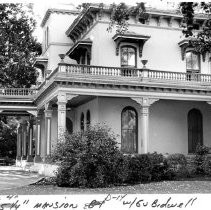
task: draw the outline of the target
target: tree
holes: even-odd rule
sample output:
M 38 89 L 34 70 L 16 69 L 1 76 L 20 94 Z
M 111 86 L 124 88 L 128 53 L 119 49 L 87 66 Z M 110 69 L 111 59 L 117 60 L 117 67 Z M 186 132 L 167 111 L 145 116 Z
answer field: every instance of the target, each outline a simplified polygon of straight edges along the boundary
M 36 24 L 35 20 L 32 17 L 32 12 L 31 5 L 27 6 L 22 4 L 0 4 L 0 70 L 0 84 L 2 87 L 29 88 L 36 83 L 36 77 L 37 77 L 35 68 L 33 67 L 33 63 L 37 55 L 41 54 L 41 46 L 33 36 L 32 34 L 35 28 Z
M 179 4 L 180 8 L 180 9 L 183 16 L 183 25 L 184 31 L 183 29 L 183 34 L 187 37 L 194 38 L 189 40 L 189 45 L 193 46 L 195 51 L 201 54 L 211 53 L 211 3 L 207 3 L 203 2 L 199 3 L 187 2 L 183 2 Z M 195 14 L 199 13 L 199 11 L 204 13 L 204 15 L 206 19 L 201 30 L 199 32 L 193 31 L 199 27 L 196 22 L 195 24 L 194 18 Z

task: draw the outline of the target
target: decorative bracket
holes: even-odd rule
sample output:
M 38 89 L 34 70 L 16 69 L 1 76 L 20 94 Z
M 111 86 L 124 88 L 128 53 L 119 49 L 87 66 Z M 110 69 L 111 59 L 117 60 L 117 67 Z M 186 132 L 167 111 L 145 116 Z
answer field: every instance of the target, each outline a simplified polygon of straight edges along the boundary
M 153 98 L 145 97 L 131 97 L 131 99 L 135 101 L 143 107 L 148 107 L 160 99 L 157 98 Z
M 27 110 L 28 113 L 33 115 L 33 116 L 37 117 L 38 113 L 38 111 L 36 110 Z

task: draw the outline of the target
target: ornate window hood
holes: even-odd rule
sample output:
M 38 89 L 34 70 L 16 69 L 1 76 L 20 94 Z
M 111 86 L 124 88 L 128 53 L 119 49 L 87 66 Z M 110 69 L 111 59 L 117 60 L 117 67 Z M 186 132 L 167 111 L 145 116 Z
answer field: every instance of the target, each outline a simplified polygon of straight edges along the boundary
M 87 51 L 89 55 L 91 60 L 91 53 L 92 41 L 88 38 L 89 39 L 82 40 L 73 45 L 70 50 L 66 53 L 71 59 L 78 60 L 80 56 L 82 50 L 87 50 Z
M 184 39 L 178 43 L 178 44 L 181 49 L 181 56 L 183 61 L 185 57 L 185 52 L 188 50 L 194 50 L 193 46 L 191 45 L 191 41 L 195 41 L 198 39 L 194 38 L 188 38 Z M 202 57 L 203 62 L 205 61 L 206 53 L 204 53 L 203 52 Z
M 116 34 L 111 38 L 115 41 L 116 45 L 116 55 L 119 55 L 119 50 L 120 44 L 121 42 L 138 43 L 139 45 L 139 57 L 142 57 L 142 53 L 144 44 L 150 37 L 151 36 L 137 34 L 133 32 L 127 32 L 123 34 Z

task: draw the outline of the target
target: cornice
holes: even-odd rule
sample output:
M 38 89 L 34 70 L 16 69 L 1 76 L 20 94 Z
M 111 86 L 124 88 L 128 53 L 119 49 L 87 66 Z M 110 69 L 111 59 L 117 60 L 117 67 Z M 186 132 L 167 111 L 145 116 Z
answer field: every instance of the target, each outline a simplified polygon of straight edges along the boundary
M 51 13 L 64 14 L 74 15 L 78 15 L 80 12 L 81 11 L 73 10 L 58 9 L 54 8 L 56 9 L 49 9 L 47 10 L 43 19 L 41 23 L 41 27 L 45 27 L 44 26 L 49 18 Z

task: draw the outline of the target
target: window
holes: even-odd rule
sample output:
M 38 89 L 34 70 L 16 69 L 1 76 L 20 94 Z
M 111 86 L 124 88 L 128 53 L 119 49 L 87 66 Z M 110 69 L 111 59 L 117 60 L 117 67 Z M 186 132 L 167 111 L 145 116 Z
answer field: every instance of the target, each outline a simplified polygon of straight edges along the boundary
M 136 67 L 136 48 L 129 46 L 123 46 L 121 49 L 121 66 L 124 67 Z
M 84 131 L 84 113 L 82 112 L 80 120 L 80 125 L 81 131 Z
M 138 138 L 137 133 L 138 135 L 138 129 L 137 123 L 138 125 L 137 117 L 137 113 L 134 108 L 130 107 L 127 107 L 123 109 L 121 117 L 121 150 L 126 153 L 137 153 L 138 149 L 137 144 Z
M 200 70 L 200 56 L 194 52 L 193 51 L 190 51 L 186 52 L 186 67 L 187 71 L 196 71 L 198 73 Z
M 80 60 L 79 59 L 79 64 L 90 65 L 90 56 L 87 50 L 83 50 L 81 53 Z
M 202 116 L 201 112 L 197 109 L 193 109 L 189 111 L 188 116 L 188 153 L 194 153 L 198 144 L 202 145 L 203 143 L 203 129 Z
M 86 116 L 86 122 L 87 128 L 89 128 L 91 121 L 90 111 L 88 109 Z
M 73 134 L 73 122 L 68 118 L 66 118 L 66 126 L 67 132 L 71 134 L 72 132 Z

